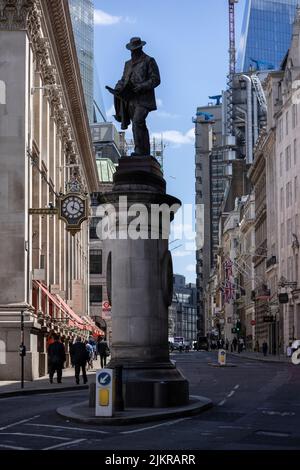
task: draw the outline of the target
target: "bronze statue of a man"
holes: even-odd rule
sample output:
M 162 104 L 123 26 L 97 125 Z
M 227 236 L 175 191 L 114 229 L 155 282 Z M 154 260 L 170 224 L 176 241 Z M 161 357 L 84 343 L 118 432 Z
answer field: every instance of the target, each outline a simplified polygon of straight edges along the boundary
M 150 111 L 157 110 L 154 90 L 160 83 L 160 73 L 156 62 L 154 59 L 143 52 L 143 46 L 147 43 L 138 37 L 133 37 L 125 47 L 131 51 L 131 60 L 126 62 L 122 78 L 118 82 L 115 89 L 108 88 L 114 95 L 114 101 L 116 114 L 115 119 L 120 122 L 123 130 L 127 129 L 131 121 L 135 147 L 133 156 L 146 156 L 150 155 L 150 144 L 149 133 L 146 124 L 146 119 Z

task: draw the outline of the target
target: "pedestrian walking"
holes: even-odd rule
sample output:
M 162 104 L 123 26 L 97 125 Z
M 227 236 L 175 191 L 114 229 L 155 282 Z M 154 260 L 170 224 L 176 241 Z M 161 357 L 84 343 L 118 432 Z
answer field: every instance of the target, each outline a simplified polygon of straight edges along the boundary
M 227 337 L 225 345 L 226 351 L 230 350 L 229 349 L 229 341 Z
M 70 356 L 71 366 L 74 367 L 73 356 L 73 347 L 74 345 L 73 340 L 69 342 L 69 350 Z
M 263 352 L 264 356 L 266 356 L 268 351 L 268 345 L 266 341 L 264 341 L 262 347 Z
M 75 344 L 73 346 L 73 360 L 75 368 L 75 375 L 76 383 L 79 384 L 80 378 L 80 370 L 82 370 L 82 375 L 84 383 L 85 384 L 87 383 L 86 366 L 89 356 L 89 354 L 84 343 L 82 342 L 80 337 L 78 337 Z
M 86 349 L 88 353 L 88 358 L 87 369 L 93 369 L 93 357 L 94 353 L 92 345 L 88 342 L 86 340 L 85 345 Z
M 62 370 L 64 366 L 64 363 L 66 359 L 65 349 L 64 345 L 60 341 L 59 335 L 54 335 L 53 340 L 55 341 L 49 345 L 48 350 L 48 361 L 49 377 L 50 383 L 53 383 L 53 378 L 55 371 L 57 374 L 57 383 L 62 383 Z
M 234 352 L 236 352 L 237 346 L 237 339 L 235 336 L 234 339 L 232 341 L 233 348 Z
M 106 339 L 103 339 L 99 341 L 98 346 L 98 352 L 100 356 L 101 368 L 104 368 L 106 365 L 107 357 L 109 356 L 110 352 Z

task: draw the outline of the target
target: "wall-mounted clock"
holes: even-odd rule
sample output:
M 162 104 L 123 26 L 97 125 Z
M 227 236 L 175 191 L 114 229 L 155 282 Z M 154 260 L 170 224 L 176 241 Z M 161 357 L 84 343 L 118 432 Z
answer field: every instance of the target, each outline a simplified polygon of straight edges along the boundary
M 66 222 L 67 226 L 67 230 L 71 232 L 73 235 L 79 231 L 80 231 L 80 227 L 84 220 L 88 219 L 88 203 L 87 198 L 82 197 L 79 193 L 69 193 L 59 198 L 59 205 L 58 203 L 59 211 L 59 217 Z

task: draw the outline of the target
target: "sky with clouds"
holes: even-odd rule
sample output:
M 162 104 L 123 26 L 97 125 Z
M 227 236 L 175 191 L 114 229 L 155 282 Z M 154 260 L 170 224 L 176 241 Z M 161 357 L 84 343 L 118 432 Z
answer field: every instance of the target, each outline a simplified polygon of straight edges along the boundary
M 170 247 L 173 256 L 174 272 L 185 275 L 188 282 L 195 282 L 195 245 L 191 237 L 193 226 L 192 214 L 194 213 L 195 185 L 195 169 L 194 126 L 192 122 L 197 106 L 206 105 L 209 101 L 208 96 L 219 94 L 226 86 L 226 77 L 228 69 L 228 21 L 227 0 L 141 0 L 94 0 L 95 8 L 95 58 L 100 78 L 104 103 L 109 119 L 113 121 L 112 96 L 105 90 L 104 85 L 114 86 L 121 77 L 125 61 L 131 57 L 125 46 L 133 36 L 139 36 L 147 42 L 144 51 L 155 58 L 160 69 L 162 83 L 156 90 L 158 110 L 150 114 L 147 121 L 151 135 L 160 139 L 162 134 L 166 145 L 164 156 L 164 172 L 167 183 L 167 191 L 189 206 L 178 216 L 176 224 L 183 229 L 175 232 Z M 236 7 L 237 33 L 237 44 L 240 32 L 245 0 L 240 0 Z

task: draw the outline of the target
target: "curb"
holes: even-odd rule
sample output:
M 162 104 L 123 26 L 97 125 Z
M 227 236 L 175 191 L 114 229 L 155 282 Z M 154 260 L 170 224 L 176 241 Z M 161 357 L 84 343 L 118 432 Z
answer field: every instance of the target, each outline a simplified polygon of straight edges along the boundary
M 2 399 L 17 396 L 23 396 L 40 394 L 57 393 L 65 392 L 69 391 L 84 390 L 88 389 L 90 387 L 87 385 L 79 385 L 75 386 L 67 386 L 62 388 L 36 389 L 23 390 L 19 390 L 4 392 L 0 392 L 0 399 Z
M 269 359 L 265 359 L 262 357 L 257 357 L 245 356 L 243 353 L 239 354 L 235 354 L 230 352 L 226 354 L 233 356 L 234 357 L 238 357 L 244 359 L 256 361 L 259 361 L 267 363 L 275 363 L 286 364 L 290 364 L 290 362 L 283 360 Z
M 154 421 L 158 421 L 170 418 L 175 418 L 185 416 L 192 416 L 212 408 L 213 404 L 211 400 L 205 397 L 199 396 L 189 396 L 194 402 L 182 407 L 176 407 L 172 409 L 166 409 L 163 411 L 159 411 L 155 412 L 155 408 L 149 409 L 148 414 L 142 411 L 138 415 L 136 410 L 130 409 L 130 411 L 125 411 L 126 414 L 131 413 L 135 415 L 131 416 L 124 416 L 124 412 L 119 412 L 119 415 L 111 418 L 93 417 L 86 417 L 81 414 L 74 412 L 73 409 L 82 406 L 86 406 L 87 409 L 92 410 L 88 407 L 88 403 L 87 401 L 71 406 L 60 407 L 56 409 L 57 414 L 72 421 L 86 424 L 99 425 L 127 425 Z
M 223 365 L 221 365 L 217 363 L 208 363 L 209 366 L 222 368 L 231 367 L 238 367 L 238 365 L 236 364 L 231 363 L 227 363 Z

